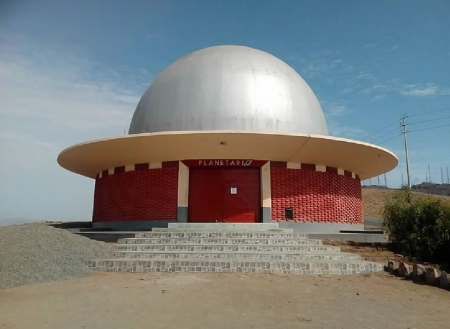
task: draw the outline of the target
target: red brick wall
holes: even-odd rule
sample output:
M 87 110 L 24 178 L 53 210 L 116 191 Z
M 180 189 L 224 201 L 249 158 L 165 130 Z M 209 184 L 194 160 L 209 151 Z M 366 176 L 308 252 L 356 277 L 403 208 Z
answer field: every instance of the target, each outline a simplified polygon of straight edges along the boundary
M 272 211 L 272 219 L 279 221 L 287 221 L 285 218 L 285 207 L 293 207 L 294 219 L 289 221 L 334 223 L 349 224 L 363 224 L 363 207 L 361 189 L 359 177 L 353 178 L 351 173 L 345 171 L 344 175 L 337 174 L 337 169 L 333 168 L 327 168 L 326 172 L 315 171 L 315 165 L 302 164 L 302 169 L 286 169 L 286 163 L 272 162 L 271 167 Z
M 122 167 L 115 168 L 113 175 L 107 175 L 107 171 L 102 173 L 102 177 L 96 179 L 94 197 L 93 222 L 116 221 L 176 220 L 177 216 L 178 163 L 167 162 L 163 164 L 162 169 L 148 169 L 148 164 L 142 164 L 136 165 L 136 171 L 123 172 Z

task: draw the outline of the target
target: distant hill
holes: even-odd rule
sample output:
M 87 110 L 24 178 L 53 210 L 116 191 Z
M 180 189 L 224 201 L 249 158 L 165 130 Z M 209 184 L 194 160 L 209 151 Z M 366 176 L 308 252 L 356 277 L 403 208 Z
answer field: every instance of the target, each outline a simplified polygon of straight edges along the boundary
M 412 186 L 412 189 L 418 192 L 420 192 L 430 194 L 446 196 L 450 196 L 450 184 L 440 184 L 425 182 L 423 182 L 423 183 L 415 185 Z
M 398 190 L 394 189 L 383 188 L 363 187 L 362 191 L 364 206 L 364 215 L 378 217 L 382 217 L 383 210 L 386 198 L 391 196 Z M 420 196 L 426 196 L 442 200 L 442 201 L 450 204 L 450 196 L 443 196 L 431 195 L 414 191 L 413 194 Z
M 22 224 L 29 223 L 38 222 L 34 219 L 16 218 L 0 218 L 0 226 L 5 226 Z

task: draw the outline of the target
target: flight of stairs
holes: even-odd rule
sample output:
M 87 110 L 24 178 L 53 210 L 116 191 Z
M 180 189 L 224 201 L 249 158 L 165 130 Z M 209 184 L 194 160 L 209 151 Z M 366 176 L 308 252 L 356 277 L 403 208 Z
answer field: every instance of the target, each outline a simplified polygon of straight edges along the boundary
M 205 224 L 174 224 L 165 229 L 155 229 L 151 232 L 136 233 L 135 238 L 120 239 L 115 247 L 114 257 L 110 259 L 89 261 L 88 266 L 97 271 L 120 272 L 238 272 L 300 274 L 350 274 L 379 272 L 383 270 L 383 264 L 364 261 L 358 255 L 341 252 L 339 247 L 322 245 L 321 240 L 311 239 L 305 234 L 293 232 L 287 229 L 279 229 L 277 223 L 263 224 L 225 224 L 221 223 Z

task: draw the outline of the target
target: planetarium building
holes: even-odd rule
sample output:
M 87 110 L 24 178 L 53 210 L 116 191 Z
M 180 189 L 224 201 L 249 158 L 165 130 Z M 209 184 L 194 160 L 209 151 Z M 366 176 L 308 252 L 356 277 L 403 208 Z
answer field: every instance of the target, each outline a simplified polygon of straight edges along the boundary
M 140 101 L 132 118 L 128 135 L 85 142 L 65 149 L 58 157 L 59 164 L 66 169 L 95 180 L 95 188 L 92 219 L 94 227 L 132 230 L 164 227 L 173 222 L 203 222 L 254 223 L 279 222 L 281 227 L 312 232 L 337 232 L 344 229 L 362 229 L 364 219 L 360 181 L 386 172 L 394 168 L 398 161 L 394 154 L 381 147 L 357 141 L 329 136 L 326 121 L 319 102 L 310 87 L 296 71 L 281 60 L 263 51 L 241 46 L 216 46 L 196 51 L 181 58 L 165 69 L 151 84 Z

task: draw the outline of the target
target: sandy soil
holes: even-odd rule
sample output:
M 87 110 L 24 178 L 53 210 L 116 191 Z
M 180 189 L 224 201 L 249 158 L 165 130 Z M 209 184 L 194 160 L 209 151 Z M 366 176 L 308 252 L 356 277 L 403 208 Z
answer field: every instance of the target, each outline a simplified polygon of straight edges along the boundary
M 56 282 L 26 286 L 0 291 L 0 329 L 19 328 L 109 328 L 259 328 L 447 328 L 450 320 L 448 309 L 450 302 L 450 292 L 427 286 L 418 285 L 384 274 L 348 276 L 302 276 L 223 274 L 169 274 L 98 273 L 72 281 Z

